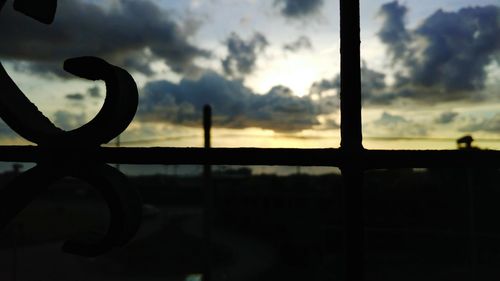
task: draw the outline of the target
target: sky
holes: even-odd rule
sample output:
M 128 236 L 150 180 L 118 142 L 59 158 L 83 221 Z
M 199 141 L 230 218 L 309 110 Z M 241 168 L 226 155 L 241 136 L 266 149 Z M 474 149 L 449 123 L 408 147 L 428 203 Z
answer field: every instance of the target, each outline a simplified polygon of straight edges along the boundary
M 73 77 L 62 69 L 62 63 L 68 58 L 86 55 L 98 56 L 129 71 L 137 82 L 140 95 L 138 111 L 134 120 L 121 137 L 123 146 L 170 146 L 183 147 L 202 146 L 201 111 L 204 104 L 212 104 L 214 115 L 213 146 L 221 147 L 339 147 L 339 107 L 339 1 L 322 0 L 60 0 L 54 24 L 46 26 L 12 10 L 10 1 L 0 15 L 0 32 L 5 35 L 0 47 L 0 59 L 11 76 L 25 93 L 56 125 L 68 130 L 83 125 L 95 116 L 103 102 L 105 91 L 103 83 L 83 80 Z M 467 134 L 472 135 L 481 148 L 500 149 L 500 0 L 415 0 L 395 1 L 361 0 L 361 11 L 363 114 L 364 147 L 369 148 L 396 149 L 456 149 L 455 139 Z M 0 144 L 22 144 L 27 143 L 0 122 Z

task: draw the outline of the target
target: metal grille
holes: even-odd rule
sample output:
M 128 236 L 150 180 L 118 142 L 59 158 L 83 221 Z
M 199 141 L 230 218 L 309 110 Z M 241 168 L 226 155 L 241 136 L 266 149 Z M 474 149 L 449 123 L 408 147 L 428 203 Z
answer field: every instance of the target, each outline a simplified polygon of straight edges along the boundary
M 363 280 L 363 191 L 363 172 L 369 169 L 382 168 L 475 167 L 500 167 L 500 152 L 483 150 L 425 151 L 367 150 L 362 147 L 361 104 L 359 0 L 340 0 L 341 30 L 341 147 L 337 149 L 275 149 L 253 148 L 172 148 L 159 147 L 151 148 L 123 148 L 100 147 L 95 152 L 96 158 L 104 163 L 149 165 L 154 164 L 173 165 L 182 164 L 215 165 L 272 165 L 295 166 L 323 166 L 340 167 L 342 174 L 345 191 L 345 260 L 346 280 Z M 9 162 L 33 162 L 38 163 L 46 157 L 46 151 L 37 146 L 1 146 L 0 151 L 0 161 Z M 209 224 L 205 231 L 206 239 L 210 239 Z M 205 170 L 205 174 L 208 178 L 209 171 Z M 208 201 L 207 210 L 211 207 Z

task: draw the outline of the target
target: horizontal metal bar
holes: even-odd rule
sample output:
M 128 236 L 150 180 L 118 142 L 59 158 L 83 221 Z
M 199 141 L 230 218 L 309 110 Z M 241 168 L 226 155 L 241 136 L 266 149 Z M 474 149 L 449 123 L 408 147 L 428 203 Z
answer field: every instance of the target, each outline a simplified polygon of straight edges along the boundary
M 457 168 L 461 167 L 478 168 L 500 168 L 500 151 L 488 150 L 370 150 L 363 153 L 363 160 L 365 168 L 369 169 L 378 168 Z
M 197 165 L 240 165 L 323 166 L 340 167 L 349 163 L 357 163 L 361 169 L 394 168 L 459 167 L 481 167 L 500 168 L 500 151 L 486 150 L 364 150 L 356 156 L 339 149 L 328 148 L 322 149 L 241 148 L 172 148 L 162 147 L 140 148 L 131 148 L 123 147 L 119 148 L 103 147 L 96 150 L 95 154 L 99 161 L 116 164 L 133 164 L 148 165 L 153 164 L 176 165 L 190 164 Z M 0 146 L 0 162 L 40 162 L 48 154 L 36 146 Z

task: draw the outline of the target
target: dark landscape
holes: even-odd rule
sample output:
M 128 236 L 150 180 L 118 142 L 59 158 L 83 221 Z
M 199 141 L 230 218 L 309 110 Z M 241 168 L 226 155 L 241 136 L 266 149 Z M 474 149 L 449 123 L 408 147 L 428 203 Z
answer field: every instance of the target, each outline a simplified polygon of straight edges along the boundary
M 62 241 L 90 231 L 98 234 L 106 228 L 108 216 L 106 208 L 98 193 L 89 186 L 77 180 L 69 178 L 60 181 L 19 215 L 1 234 L 0 261 L 0 280 L 199 280 L 206 267 L 207 245 L 203 235 L 203 224 L 205 211 L 204 178 L 199 176 L 183 177 L 158 175 L 129 177 L 140 192 L 144 203 L 142 225 L 135 239 L 125 247 L 98 258 L 83 258 L 65 254 L 59 249 Z M 481 280 L 497 280 L 500 275 L 500 227 L 496 219 L 500 213 L 498 181 L 500 174 L 499 170 L 457 169 L 400 169 L 369 171 L 365 173 L 364 203 L 365 222 L 365 263 L 367 280 Z M 218 280 L 343 280 L 343 190 L 341 175 L 329 174 L 319 176 L 296 174 L 287 176 L 265 175 L 252 175 L 251 169 L 241 168 L 212 174 L 213 200 L 210 254 L 212 273 Z M 16 172 L 5 172 L 0 179 L 6 184 Z

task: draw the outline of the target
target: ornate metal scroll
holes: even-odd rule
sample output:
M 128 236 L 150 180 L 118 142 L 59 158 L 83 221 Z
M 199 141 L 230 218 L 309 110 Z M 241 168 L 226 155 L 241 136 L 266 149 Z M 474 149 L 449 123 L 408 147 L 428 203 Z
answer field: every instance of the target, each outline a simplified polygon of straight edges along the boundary
M 97 57 L 81 57 L 65 60 L 64 69 L 75 76 L 90 80 L 104 80 L 107 90 L 104 105 L 94 119 L 81 127 L 70 131 L 64 131 L 56 126 L 37 109 L 17 86 L 0 63 L 0 116 L 13 130 L 26 139 L 37 144 L 40 152 L 36 166 L 20 175 L 10 184 L 0 191 L 0 228 L 4 227 L 23 209 L 54 182 L 66 176 L 71 176 L 87 182 L 99 191 L 109 207 L 110 220 L 107 232 L 100 238 L 92 240 L 69 240 L 63 246 L 63 250 L 70 253 L 89 257 L 103 254 L 118 246 L 122 246 L 132 239 L 139 227 L 142 215 L 142 203 L 138 192 L 130 186 L 125 175 L 116 169 L 100 161 L 98 152 L 101 145 L 112 140 L 125 130 L 135 115 L 138 103 L 138 95 L 136 83 L 128 72 Z M 58 0 L 16 0 L 13 5 L 16 10 L 43 23 L 50 24 L 54 19 Z M 0 13 L 6 1 L 0 0 Z

